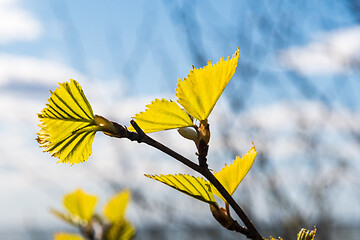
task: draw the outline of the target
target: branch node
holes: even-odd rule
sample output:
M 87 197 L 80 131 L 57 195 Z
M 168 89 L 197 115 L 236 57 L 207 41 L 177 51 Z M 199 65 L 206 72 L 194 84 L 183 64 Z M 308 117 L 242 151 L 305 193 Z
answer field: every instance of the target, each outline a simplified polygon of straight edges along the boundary
M 136 131 L 139 137 L 137 140 L 139 144 L 140 143 L 141 143 L 146 134 L 144 132 L 137 124 L 135 121 L 135 120 L 132 119 L 130 122 L 133 127 Z

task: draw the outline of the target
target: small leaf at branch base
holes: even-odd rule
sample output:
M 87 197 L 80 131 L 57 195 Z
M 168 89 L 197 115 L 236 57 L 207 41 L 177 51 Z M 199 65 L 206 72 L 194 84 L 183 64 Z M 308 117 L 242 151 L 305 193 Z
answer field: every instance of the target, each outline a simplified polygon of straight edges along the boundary
M 161 182 L 177 190 L 195 198 L 201 201 L 211 204 L 216 204 L 213 193 L 211 191 L 210 183 L 202 178 L 200 177 L 196 177 L 188 175 L 181 174 L 171 175 L 172 174 L 166 175 L 149 175 L 145 174 L 145 176 Z
M 146 133 L 148 133 L 165 130 L 193 126 L 193 122 L 186 112 L 180 108 L 176 102 L 169 101 L 164 99 L 156 99 L 150 103 L 152 104 L 146 105 L 147 109 L 143 112 L 136 114 L 134 118 L 136 122 L 142 130 Z M 131 131 L 136 131 L 131 127 L 128 129 Z
M 124 190 L 111 198 L 106 205 L 104 209 L 104 215 L 111 223 L 115 223 L 124 221 L 125 217 L 125 211 L 130 200 L 130 191 L 128 190 Z
M 228 167 L 225 163 L 225 167 L 220 171 L 213 174 L 220 182 L 228 192 L 231 196 L 234 193 L 240 183 L 246 175 L 252 166 L 256 157 L 257 153 L 254 144 L 253 146 L 248 152 L 248 153 L 243 155 L 242 158 L 236 157 L 232 164 L 231 163 Z M 222 195 L 218 192 L 216 188 L 212 186 L 212 192 L 217 196 L 221 198 L 226 202 Z
M 72 193 L 65 195 L 63 202 L 64 206 L 69 212 L 71 214 L 78 217 L 83 220 L 87 222 L 90 221 L 93 215 L 97 201 L 97 197 L 93 195 L 89 195 L 84 192 L 83 192 L 80 188 Z
M 239 55 L 239 48 L 230 60 L 229 56 L 225 62 L 222 57 L 219 62 L 213 65 L 212 65 L 210 59 L 207 66 L 199 69 L 193 68 L 184 80 L 179 79 L 175 95 L 178 97 L 178 103 L 193 117 L 201 121 L 207 119 L 225 88 L 235 72 L 238 63 Z
M 315 229 L 311 231 L 303 228 L 301 229 L 297 236 L 297 240 L 313 240 L 315 239 L 315 235 L 317 230 L 316 226 Z

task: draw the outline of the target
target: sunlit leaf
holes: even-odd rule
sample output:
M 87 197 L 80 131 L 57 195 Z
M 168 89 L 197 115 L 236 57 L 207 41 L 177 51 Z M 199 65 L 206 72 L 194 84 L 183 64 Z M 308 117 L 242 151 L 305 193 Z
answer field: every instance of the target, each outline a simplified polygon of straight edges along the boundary
M 64 196 L 63 202 L 64 206 L 69 212 L 71 214 L 78 217 L 83 220 L 87 222 L 92 218 L 95 208 L 97 201 L 97 197 L 93 195 L 89 195 L 84 192 L 80 189 L 79 189 L 71 193 Z
M 210 59 L 207 66 L 199 69 L 193 68 L 184 80 L 179 79 L 175 95 L 178 97 L 178 103 L 193 117 L 201 121 L 207 119 L 208 117 L 225 88 L 235 72 L 238 63 L 239 55 L 239 48 L 233 56 L 225 61 L 221 57 L 220 62 L 212 65 Z
M 192 126 L 193 122 L 186 112 L 180 108 L 176 102 L 169 101 L 164 99 L 156 99 L 150 103 L 152 104 L 146 105 L 147 109 L 143 112 L 136 114 L 134 118 L 136 122 L 142 130 L 146 133 L 178 128 Z M 131 126 L 130 131 L 135 131 Z
M 54 240 L 86 240 L 83 237 L 78 234 L 62 233 L 57 233 L 55 234 L 54 235 Z
M 133 238 L 135 234 L 135 229 L 132 224 L 125 220 L 124 221 L 112 224 L 111 227 L 106 235 L 108 240 L 129 240 Z
M 235 160 L 229 166 L 225 164 L 225 166 L 221 171 L 213 173 L 214 175 L 231 195 L 232 195 L 248 172 L 253 164 L 257 154 L 254 144 L 249 151 L 240 158 L 237 156 Z M 212 186 L 212 192 L 217 196 L 221 198 L 226 201 L 220 193 L 216 188 Z
M 315 235 L 317 230 L 315 226 L 315 229 L 311 231 L 303 228 L 301 229 L 297 236 L 297 240 L 313 240 L 315 239 Z
M 123 221 L 124 219 L 125 211 L 130 200 L 130 191 L 128 190 L 124 190 L 111 198 L 106 205 L 104 209 L 104 214 L 110 222 L 114 223 Z
M 80 85 L 76 81 L 71 79 L 69 83 L 67 82 L 59 84 L 59 88 L 52 92 L 47 105 L 38 116 L 41 123 L 39 126 L 41 127 L 37 140 L 43 148 L 53 156 L 59 158 L 59 162 L 74 164 L 86 161 L 92 152 L 92 144 L 96 131 L 101 130 L 101 128 L 96 125 L 94 115 L 91 107 L 82 90 Z
M 169 174 L 170 175 L 145 175 L 145 176 L 161 182 L 175 189 L 195 198 L 204 202 L 211 204 L 215 204 L 215 201 L 213 193 L 211 191 L 210 183 L 202 178 L 200 177 L 196 177 L 188 175 L 180 174 L 173 175 Z

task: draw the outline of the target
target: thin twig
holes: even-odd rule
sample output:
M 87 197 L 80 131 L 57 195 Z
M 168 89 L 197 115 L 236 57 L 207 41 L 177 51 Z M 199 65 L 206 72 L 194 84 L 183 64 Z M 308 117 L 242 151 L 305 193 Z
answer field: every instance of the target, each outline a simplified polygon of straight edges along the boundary
M 171 149 L 158 142 L 147 135 L 141 130 L 134 120 L 131 120 L 131 124 L 137 132 L 139 137 L 137 140 L 138 142 L 142 142 L 147 144 L 169 155 L 205 177 L 222 195 L 234 210 L 246 226 L 248 230 L 248 235 L 246 235 L 248 238 L 256 240 L 261 240 L 263 239 L 252 223 L 244 212 L 241 208 L 226 190 L 222 185 L 210 171 L 207 167 L 203 167 L 196 164 L 190 160 L 177 153 Z

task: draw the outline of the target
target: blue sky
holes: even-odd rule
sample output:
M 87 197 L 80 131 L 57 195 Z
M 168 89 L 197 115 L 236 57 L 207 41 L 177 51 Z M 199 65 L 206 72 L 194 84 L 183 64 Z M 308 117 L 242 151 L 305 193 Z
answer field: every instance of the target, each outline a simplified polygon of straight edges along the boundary
M 230 129 L 214 130 L 211 152 L 215 157 L 226 156 L 226 144 L 214 138 L 227 132 L 234 141 L 230 145 L 241 154 L 248 150 L 253 140 L 257 146 L 271 148 L 269 155 L 276 165 L 287 166 L 283 178 L 296 185 L 296 178 L 290 177 L 298 172 L 289 160 L 296 156 L 301 160 L 309 156 L 301 150 L 305 143 L 293 133 L 298 131 L 296 123 L 303 121 L 308 128 L 300 130 L 311 136 L 316 132 L 322 132 L 321 149 L 322 161 L 331 155 L 335 157 L 349 159 L 359 156 L 358 144 L 348 132 L 360 133 L 358 125 L 360 118 L 359 96 L 360 26 L 349 9 L 347 1 L 270 1 L 214 1 L 209 5 L 202 2 L 132 1 L 118 1 L 0 0 L 0 134 L 1 138 L 0 185 L 2 196 L 0 225 L 24 225 L 24 219 L 35 219 L 40 223 L 59 224 L 46 210 L 50 206 L 60 208 L 61 195 L 79 186 L 95 194 L 102 194 L 105 198 L 111 194 L 111 188 L 103 187 L 106 182 L 102 176 L 110 175 L 123 184 L 134 188 L 151 187 L 165 193 L 169 190 L 143 179 L 142 173 L 157 173 L 187 171 L 179 165 L 174 169 L 170 162 L 158 160 L 158 165 L 150 164 L 153 158 L 159 159 L 159 155 L 148 150 L 140 151 L 141 146 L 117 141 L 98 134 L 95 139 L 94 154 L 87 163 L 73 167 L 55 164 L 56 160 L 42 153 L 34 139 L 38 130 L 36 115 L 44 106 L 49 94 L 48 89 L 55 89 L 58 83 L 73 78 L 79 81 L 93 106 L 95 112 L 126 124 L 133 115 L 155 98 L 175 98 L 174 91 L 178 78 L 186 77 L 192 66 L 203 67 L 209 58 L 214 62 L 233 54 L 238 46 L 241 53 L 238 69 L 214 111 L 212 119 L 214 126 L 235 125 Z M 177 133 L 171 133 L 170 137 L 159 134 L 155 136 L 168 142 L 189 156 L 193 156 L 194 149 L 191 143 L 185 142 L 179 146 Z M 360 184 L 354 176 L 360 171 L 358 164 L 348 161 L 353 170 L 345 180 L 349 189 Z M 117 163 L 119 159 L 128 156 L 143 160 L 138 162 Z M 350 205 L 356 200 L 358 192 L 346 197 Z M 208 214 L 206 207 L 200 205 L 199 216 Z M 223 165 L 223 161 L 214 160 L 213 164 L 218 168 Z M 116 168 L 132 170 L 121 174 L 115 171 Z M 360 221 L 360 210 L 356 208 L 355 220 Z M 337 214 L 344 215 L 349 209 L 341 209 Z M 249 175 L 249 182 L 256 180 Z M 180 204 L 179 210 L 187 207 Z M 125 148 L 126 154 L 119 156 Z

